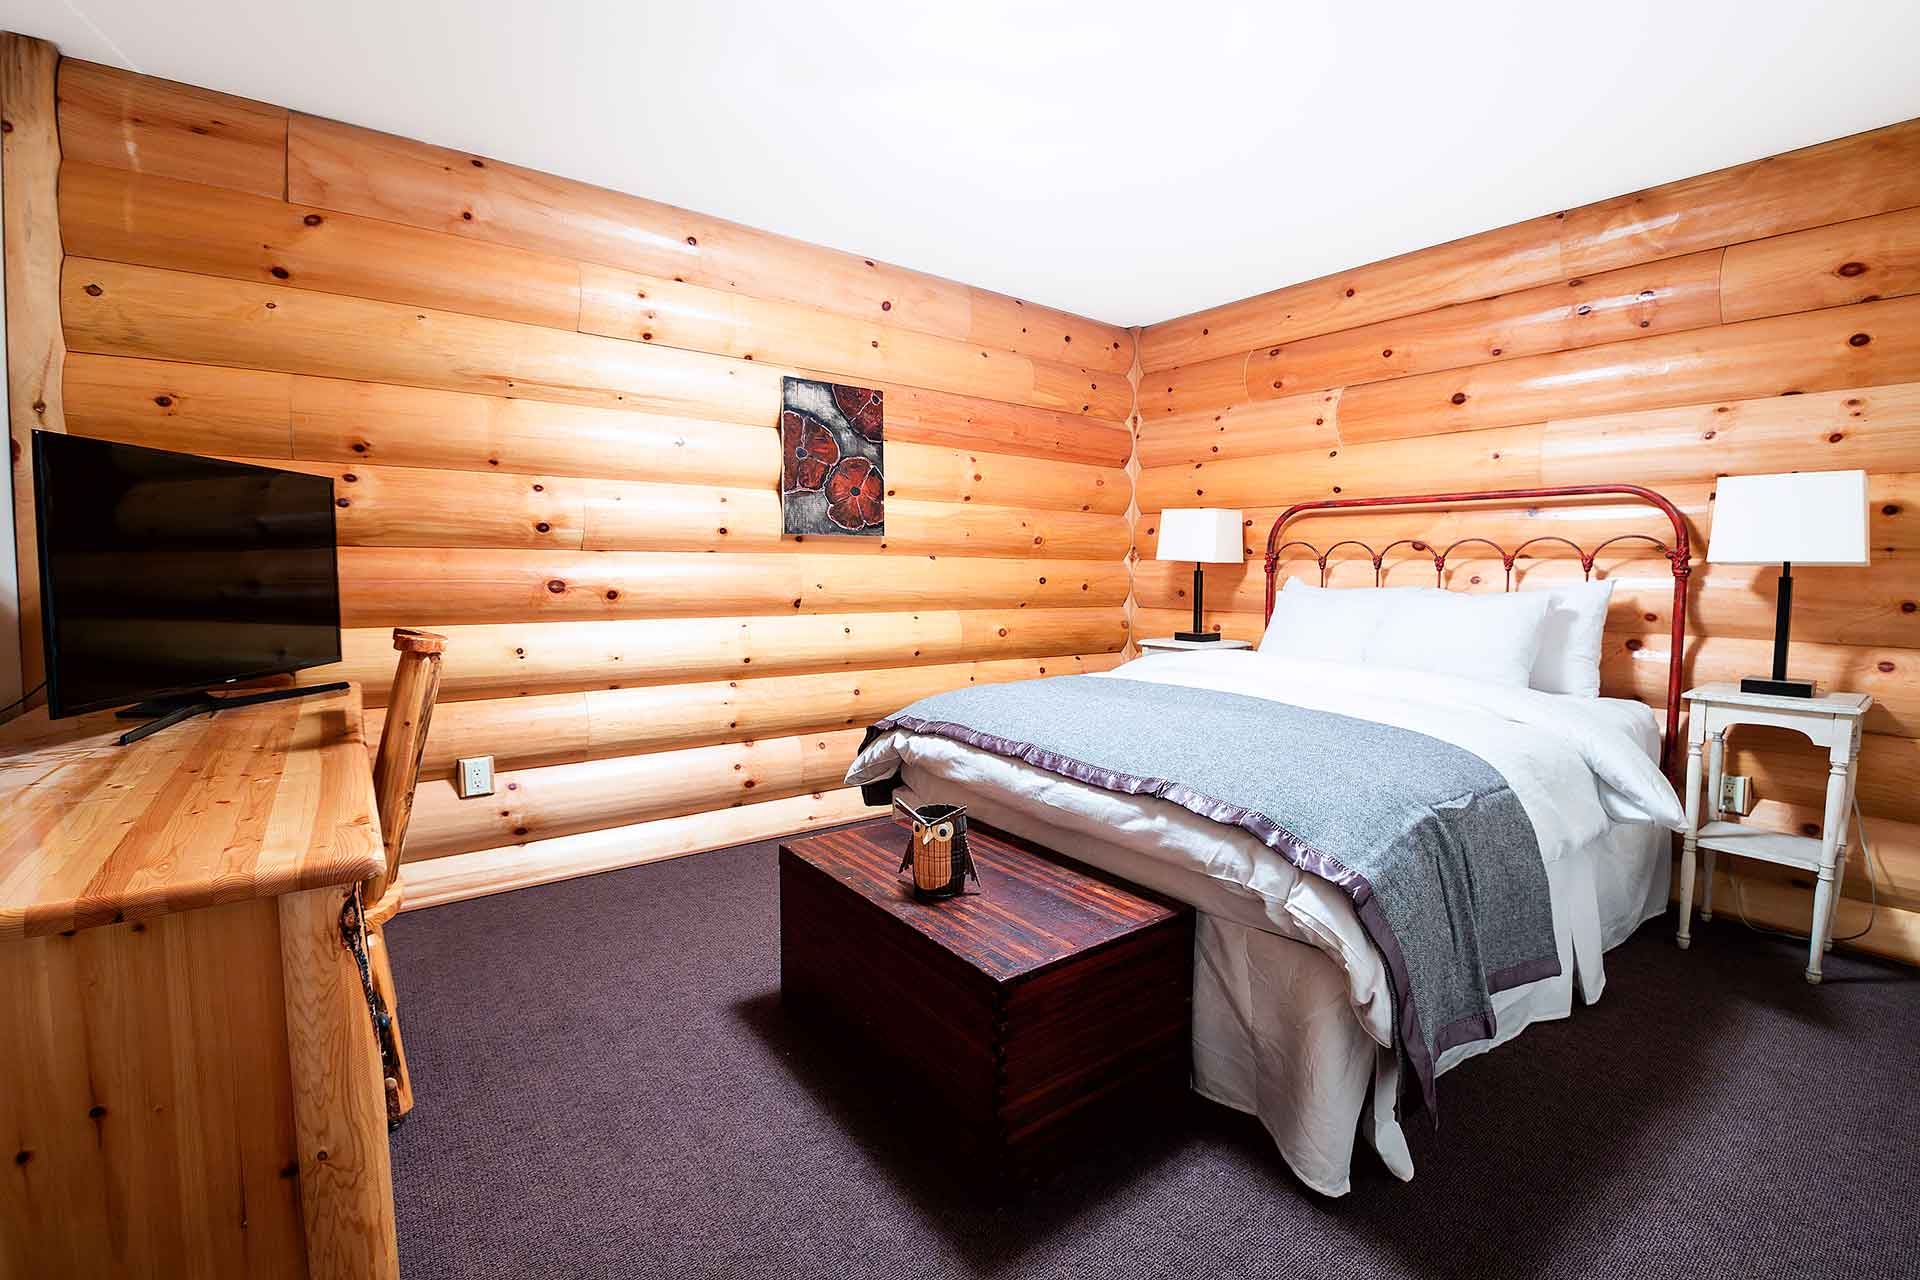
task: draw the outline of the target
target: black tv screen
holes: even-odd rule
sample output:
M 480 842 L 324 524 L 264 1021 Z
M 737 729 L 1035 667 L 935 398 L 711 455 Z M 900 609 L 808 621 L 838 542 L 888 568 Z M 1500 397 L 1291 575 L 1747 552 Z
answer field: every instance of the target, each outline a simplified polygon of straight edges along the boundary
M 54 718 L 339 661 L 340 649 L 334 506 L 330 478 L 48 432 L 33 435 L 35 489 L 49 709 Z

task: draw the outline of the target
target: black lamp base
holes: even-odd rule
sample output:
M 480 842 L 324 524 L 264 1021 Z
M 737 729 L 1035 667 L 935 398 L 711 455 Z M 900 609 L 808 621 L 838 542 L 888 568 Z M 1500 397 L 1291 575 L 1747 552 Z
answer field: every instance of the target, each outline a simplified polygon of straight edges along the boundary
M 1740 690 L 1745 693 L 1794 698 L 1813 698 L 1814 687 L 1812 683 L 1787 678 L 1792 591 L 1791 563 L 1783 563 L 1778 583 L 1776 605 L 1776 624 L 1770 678 L 1748 677 L 1741 679 Z
M 1810 682 L 1782 679 L 1748 677 L 1742 679 L 1740 685 L 1741 692 L 1786 697 L 1809 698 L 1814 697 L 1814 685 Z
M 1192 629 L 1188 631 L 1176 631 L 1174 638 L 1182 642 L 1215 642 L 1221 639 L 1220 633 L 1203 631 L 1203 598 L 1204 584 L 1201 564 L 1195 563 L 1193 582 L 1193 602 Z

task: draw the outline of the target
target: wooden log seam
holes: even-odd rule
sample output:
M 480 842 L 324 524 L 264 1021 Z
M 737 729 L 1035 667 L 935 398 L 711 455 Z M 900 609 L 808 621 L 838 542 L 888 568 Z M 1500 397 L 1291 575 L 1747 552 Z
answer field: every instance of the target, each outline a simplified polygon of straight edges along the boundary
M 1143 410 L 1150 418 L 1225 413 L 1264 401 L 1567 350 L 1720 324 L 1721 249 L 1455 305 L 1321 336 L 1265 346 L 1198 365 L 1165 370 L 1147 377 Z
M 1139 349 L 1143 369 L 1153 372 L 1499 294 L 1920 205 L 1920 121 L 1909 121 L 1483 233 L 1209 309 L 1144 329 Z
M 752 554 L 696 551 L 633 551 L 342 546 L 338 553 L 341 624 L 352 628 L 412 621 L 434 626 L 463 623 L 846 613 L 945 607 L 962 598 L 975 608 L 1119 607 L 1128 592 L 1124 561 L 911 555 L 855 557 L 797 552 Z
M 723 809 L 413 862 L 407 867 L 408 909 L 420 908 L 804 831 L 883 813 L 885 808 L 863 805 L 858 789 L 836 789 Z
M 1118 653 L 1055 656 L 749 678 L 444 703 L 437 707 L 421 768 L 423 778 L 450 778 L 458 758 L 493 754 L 498 769 L 527 768 L 857 727 L 922 697 L 959 687 L 1109 670 L 1121 661 Z M 384 712 L 368 712 L 369 730 L 381 725 Z
M 283 108 L 73 58 L 60 59 L 58 121 L 66 155 L 78 163 L 120 166 L 144 173 L 220 186 L 276 199 L 285 197 L 289 113 Z
M 1345 443 L 1368 442 L 1538 422 L 1566 409 L 1568 385 L 1578 385 L 1581 411 L 1587 414 L 1658 408 L 1724 398 L 1743 399 L 1920 381 L 1920 298 L 1910 297 L 1775 317 L 1519 359 L 1506 363 L 1415 376 L 1346 388 L 1340 402 L 1339 431 Z
M 1116 652 L 1126 644 L 1125 617 L 1119 608 L 953 611 L 464 625 L 443 627 L 449 643 L 438 693 L 442 701 L 596 689 L 660 685 L 751 676 L 943 664 L 964 661 Z M 393 678 L 389 630 L 350 627 L 341 632 L 342 662 L 296 672 L 293 682 L 307 684 L 349 679 L 362 685 L 367 706 L 386 706 Z
M 296 113 L 289 128 L 287 196 L 297 202 L 380 218 L 725 290 L 751 289 L 755 294 L 896 327 L 996 347 L 1049 360 L 1065 359 L 1108 373 L 1124 374 L 1131 363 L 1131 345 L 1126 330 L 862 257 L 777 236 L 708 216 L 472 155 Z
M 1042 403 L 1058 408 L 1089 401 L 1121 376 L 849 317 L 811 307 L 608 268 L 214 187 L 76 163 L 62 170 L 60 213 L 63 232 L 76 256 L 411 305 L 822 371 L 842 381 L 891 380 L 1020 403 Z
M 1203 497 L 1218 505 L 1247 506 L 1338 495 L 1408 493 L 1439 488 L 1484 488 L 1607 482 L 1624 474 L 1650 485 L 1712 480 L 1718 474 L 1806 468 L 1904 472 L 1920 469 L 1920 383 L 1910 382 L 1795 395 L 1718 401 L 1618 413 L 1556 417 L 1540 424 L 1480 430 L 1149 468 L 1138 479 L 1138 500 L 1144 512 L 1194 504 Z
M 518 770 L 496 777 L 497 792 L 484 804 L 461 801 L 448 781 L 430 780 L 422 784 L 411 851 L 415 861 L 534 839 L 544 839 L 825 790 L 842 785 L 845 772 L 859 748 L 865 730 L 850 729 Z
M 131 356 L 545 400 L 763 425 L 777 415 L 783 375 L 827 375 L 649 344 L 333 294 L 76 257 L 67 259 L 62 274 L 63 320 L 70 348 L 105 355 Z M 1049 406 L 1043 393 L 1029 405 L 1107 424 L 1121 423 L 1131 409 L 1131 391 L 1123 380 Z M 946 393 L 894 395 L 895 383 L 882 383 L 891 412 L 903 400 L 909 414 Z
M 716 485 L 731 488 L 771 488 L 779 483 L 778 430 L 774 425 L 731 424 L 521 400 L 78 353 L 67 361 L 65 383 L 74 433 L 176 451 L 309 462 L 357 463 L 459 471 Z M 919 443 L 908 420 L 887 444 L 888 497 L 1119 514 L 1131 496 L 1125 470 L 1082 461 Z

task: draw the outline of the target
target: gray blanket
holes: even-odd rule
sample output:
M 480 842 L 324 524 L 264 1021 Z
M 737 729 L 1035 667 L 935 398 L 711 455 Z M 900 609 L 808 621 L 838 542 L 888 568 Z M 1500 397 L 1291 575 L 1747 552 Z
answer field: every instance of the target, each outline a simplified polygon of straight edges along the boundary
M 1253 697 L 1131 680 L 1074 676 L 964 688 L 918 701 L 874 725 L 850 778 L 893 764 L 888 777 L 865 787 L 868 802 L 882 802 L 898 782 L 897 760 L 880 759 L 874 742 L 890 730 L 939 735 L 1076 781 L 1124 794 L 1155 796 L 1218 822 L 1246 829 L 1295 866 L 1338 885 L 1384 958 L 1393 988 L 1397 1045 L 1430 1110 L 1440 1052 L 1496 1033 L 1490 993 L 1560 973 L 1547 883 L 1535 832 L 1518 799 L 1497 771 L 1472 753 L 1421 733 Z

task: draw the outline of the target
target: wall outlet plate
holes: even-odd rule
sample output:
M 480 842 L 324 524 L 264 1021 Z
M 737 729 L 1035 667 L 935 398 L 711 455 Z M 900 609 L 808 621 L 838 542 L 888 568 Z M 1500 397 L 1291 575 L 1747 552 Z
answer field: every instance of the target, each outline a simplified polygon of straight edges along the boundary
M 1751 778 L 1745 775 L 1722 775 L 1719 811 L 1742 816 L 1748 815 L 1753 808 Z
M 456 768 L 456 789 L 459 796 L 464 799 L 488 796 L 494 792 L 494 761 L 492 755 L 460 758 Z

